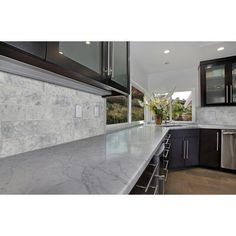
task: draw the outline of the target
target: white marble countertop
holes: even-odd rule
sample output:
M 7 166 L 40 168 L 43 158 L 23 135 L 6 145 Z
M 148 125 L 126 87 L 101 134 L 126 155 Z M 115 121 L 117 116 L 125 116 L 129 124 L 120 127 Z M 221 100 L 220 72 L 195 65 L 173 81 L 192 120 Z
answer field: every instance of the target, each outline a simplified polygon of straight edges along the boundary
M 132 128 L 108 134 L 69 143 L 8 157 L 0 160 L 0 193 L 5 194 L 13 193 L 18 194 L 116 194 L 125 194 L 129 193 L 151 159 L 164 137 L 168 133 L 169 128 L 147 125 Z
M 171 129 L 171 130 L 180 129 L 193 129 L 197 128 L 204 129 L 236 129 L 236 125 L 221 125 L 205 124 L 201 124 L 192 123 L 188 124 L 176 124 L 176 127 L 175 125 L 171 126 L 166 126 L 167 127 Z M 161 126 L 164 127 L 165 127 L 165 126 Z

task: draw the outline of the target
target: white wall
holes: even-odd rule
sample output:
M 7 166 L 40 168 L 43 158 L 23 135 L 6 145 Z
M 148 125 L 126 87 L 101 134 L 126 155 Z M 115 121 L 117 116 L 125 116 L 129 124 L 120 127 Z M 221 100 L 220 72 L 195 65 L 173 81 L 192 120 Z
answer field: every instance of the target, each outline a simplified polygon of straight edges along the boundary
M 195 95 L 195 102 L 196 106 L 200 106 L 200 82 L 198 72 L 198 68 L 189 68 L 191 69 L 177 70 L 160 73 L 152 74 L 151 73 L 148 77 L 148 90 L 150 93 L 154 92 L 158 92 L 162 93 L 171 91 L 175 87 L 176 87 L 175 91 L 179 91 L 192 90 Z
M 133 81 L 139 85 L 139 89 L 141 86 L 142 90 L 148 90 L 148 77 L 147 73 L 145 73 L 144 69 L 143 71 L 140 65 L 138 65 L 132 53 L 132 49 L 131 51 L 130 60 L 130 77 L 131 81 Z

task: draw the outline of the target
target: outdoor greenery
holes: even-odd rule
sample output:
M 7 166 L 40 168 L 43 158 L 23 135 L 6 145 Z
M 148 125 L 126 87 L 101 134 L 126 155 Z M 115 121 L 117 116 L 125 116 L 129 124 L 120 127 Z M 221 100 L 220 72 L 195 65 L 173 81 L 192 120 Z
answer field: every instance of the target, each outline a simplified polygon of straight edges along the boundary
M 169 111 L 170 95 L 171 94 L 156 95 L 154 94 L 150 97 L 145 97 L 144 102 L 144 103 L 150 110 L 153 114 L 155 116 L 161 117 L 163 119 L 167 118 Z
M 128 97 L 126 96 L 115 96 L 113 97 L 108 97 L 107 100 L 107 124 L 112 124 L 123 123 L 128 122 Z M 137 121 L 144 120 L 144 109 L 143 104 L 144 94 L 136 88 L 132 87 L 131 94 L 131 109 L 132 121 Z
M 172 120 L 179 121 L 191 121 L 192 119 L 192 104 L 188 105 L 190 106 L 185 107 L 186 100 L 184 99 L 177 98 L 172 101 Z
M 132 87 L 132 91 L 131 96 L 132 102 L 131 106 L 132 108 L 131 113 L 132 117 L 132 121 L 137 121 L 144 120 L 144 105 L 146 105 L 152 112 L 154 116 L 161 116 L 163 120 L 170 120 L 170 110 L 172 107 L 172 121 L 192 121 L 192 102 L 186 105 L 186 99 L 181 99 L 178 97 L 174 99 L 171 98 L 174 92 L 171 92 L 167 94 L 149 97 L 144 98 L 144 94 L 136 88 Z M 128 122 L 128 96 L 116 96 L 112 97 L 107 97 L 107 124 L 125 123 Z
M 132 121 L 137 121 L 144 120 L 144 108 L 142 104 L 144 100 L 144 94 L 136 88 L 132 87 Z
M 108 97 L 107 100 L 107 124 L 111 124 L 122 123 L 128 122 L 128 97 L 124 96 L 115 96 L 113 97 Z
M 175 121 L 192 121 L 192 104 L 189 104 L 186 108 L 185 105 L 186 101 L 185 99 L 175 98 L 177 99 L 172 99 L 171 105 L 172 109 L 172 120 Z M 163 120 L 169 120 L 170 118 L 170 104 L 164 108 L 163 113 Z

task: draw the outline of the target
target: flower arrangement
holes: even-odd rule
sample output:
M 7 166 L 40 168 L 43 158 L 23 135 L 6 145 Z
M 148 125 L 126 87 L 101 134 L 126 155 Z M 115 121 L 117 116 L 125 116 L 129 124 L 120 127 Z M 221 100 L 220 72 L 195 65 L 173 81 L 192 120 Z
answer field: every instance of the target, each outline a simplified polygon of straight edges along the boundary
M 148 107 L 155 117 L 156 124 L 160 125 L 162 123 L 162 119 L 166 117 L 167 115 L 168 107 L 169 103 L 170 105 L 171 97 L 174 91 L 172 91 L 172 92 L 164 94 L 152 94 L 152 96 L 150 97 L 145 97 L 144 100 L 144 105 Z

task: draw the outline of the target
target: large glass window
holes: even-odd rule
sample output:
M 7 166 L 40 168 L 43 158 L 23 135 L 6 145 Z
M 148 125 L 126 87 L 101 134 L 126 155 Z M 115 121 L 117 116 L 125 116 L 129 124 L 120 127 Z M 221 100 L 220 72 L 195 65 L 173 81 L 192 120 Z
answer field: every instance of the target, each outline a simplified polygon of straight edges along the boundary
M 182 91 L 180 92 L 174 92 L 171 97 L 170 100 L 169 104 L 164 108 L 163 115 L 163 122 L 168 121 L 168 122 L 177 121 L 192 121 L 192 91 Z M 160 98 L 166 95 L 167 94 L 159 94 L 158 97 Z M 153 115 L 152 119 L 154 120 L 155 118 Z
M 134 121 L 140 121 L 144 120 L 144 108 L 142 104 L 144 100 L 144 93 L 134 87 L 132 87 L 131 96 L 131 110 L 132 116 L 131 120 Z
M 124 123 L 128 122 L 128 97 L 126 96 L 114 96 L 112 97 L 108 97 L 106 101 L 107 103 L 107 124 L 113 124 Z
M 172 96 L 171 108 L 172 110 L 172 121 L 192 121 L 192 91 L 185 91 L 181 92 L 174 92 Z

